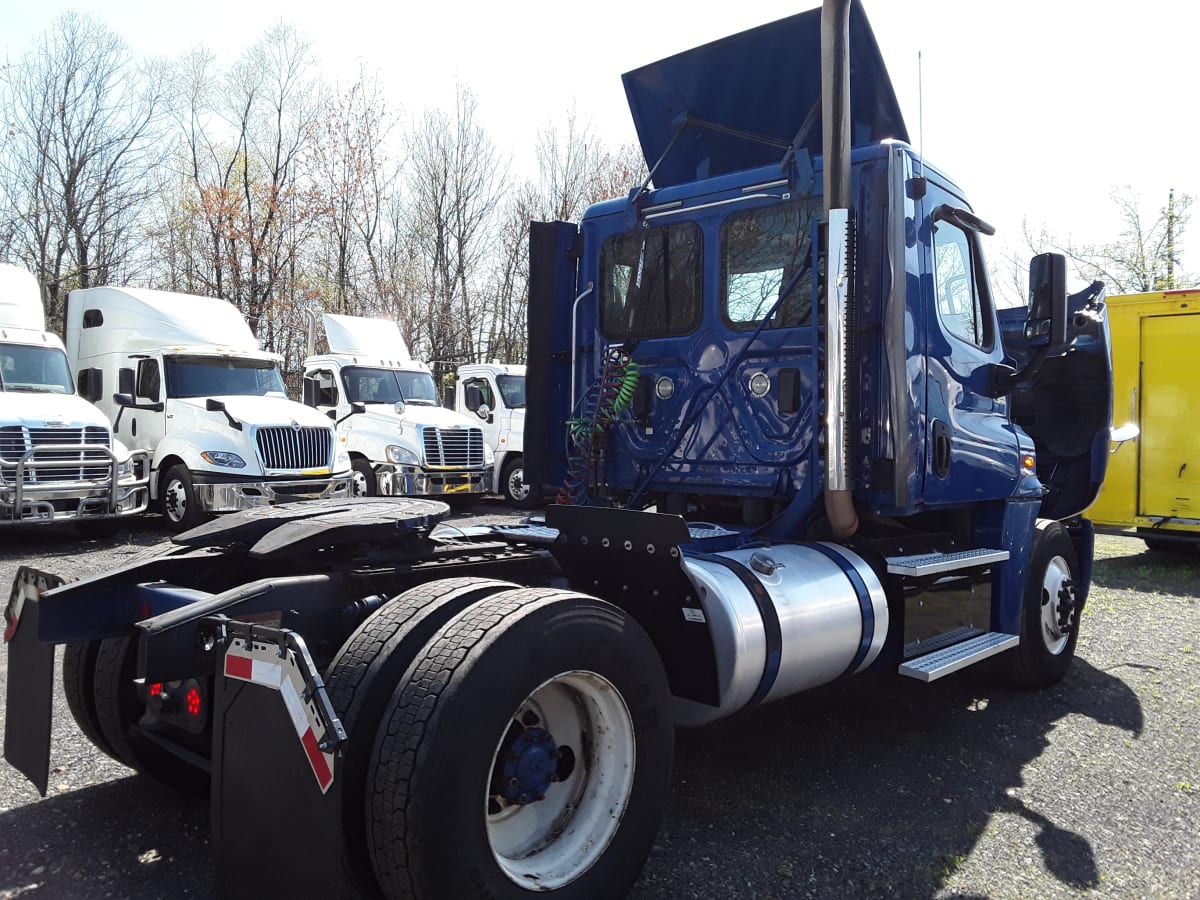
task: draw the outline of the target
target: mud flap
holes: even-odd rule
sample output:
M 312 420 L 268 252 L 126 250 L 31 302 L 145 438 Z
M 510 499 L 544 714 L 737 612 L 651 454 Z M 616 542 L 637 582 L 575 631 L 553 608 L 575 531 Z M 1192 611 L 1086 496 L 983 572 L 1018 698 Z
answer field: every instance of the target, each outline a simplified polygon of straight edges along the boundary
M 214 700 L 212 827 L 221 898 L 258 898 L 272 896 L 341 896 L 341 748 L 346 735 L 330 704 L 323 683 L 300 636 L 291 631 L 210 618 L 204 622 L 221 651 Z
M 23 566 L 18 569 L 4 614 L 8 659 L 4 748 L 4 758 L 16 769 L 27 777 L 44 797 L 47 791 L 51 737 L 55 650 L 54 644 L 43 644 L 39 638 L 39 595 L 66 582 L 61 577 Z

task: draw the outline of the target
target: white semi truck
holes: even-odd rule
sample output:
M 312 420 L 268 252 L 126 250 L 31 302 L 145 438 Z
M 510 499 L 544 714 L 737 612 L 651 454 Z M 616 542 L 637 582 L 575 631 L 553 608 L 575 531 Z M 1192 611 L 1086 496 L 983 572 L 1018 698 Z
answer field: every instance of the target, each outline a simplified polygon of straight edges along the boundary
M 525 365 L 482 363 L 461 366 L 457 369 L 454 396 L 454 409 L 461 414 L 478 418 L 487 444 L 494 452 L 493 483 L 509 503 L 519 506 L 534 506 L 541 493 L 530 488 L 524 474 Z
M 223 299 L 133 288 L 98 287 L 71 292 L 68 299 L 66 329 L 68 357 L 80 368 L 100 372 L 104 384 L 117 384 L 117 394 L 96 391 L 89 397 L 109 417 L 115 434 L 150 455 L 150 494 L 160 505 L 168 527 L 176 533 L 192 528 L 213 515 L 294 500 L 348 496 L 350 482 L 350 461 L 329 420 L 287 397 L 277 354 L 263 351 L 237 308 Z
M 33 274 L 10 264 L 0 264 L 0 525 L 73 521 L 84 536 L 107 536 L 115 531 L 121 519 L 143 512 L 148 504 L 146 454 L 131 451 L 113 436 L 112 428 L 101 412 L 77 394 L 61 338 L 46 331 L 40 288 Z M 99 392 L 101 382 L 96 372 L 80 372 L 80 382 Z
M 491 490 L 494 456 L 479 425 L 466 416 L 440 406 L 437 389 L 428 365 L 412 357 L 394 321 L 325 313 L 321 317 L 329 353 L 316 355 L 316 317 L 310 320 L 309 355 L 305 362 L 304 402 L 333 419 L 353 466 L 353 495 L 358 496 L 436 496 L 454 502 L 470 502 Z

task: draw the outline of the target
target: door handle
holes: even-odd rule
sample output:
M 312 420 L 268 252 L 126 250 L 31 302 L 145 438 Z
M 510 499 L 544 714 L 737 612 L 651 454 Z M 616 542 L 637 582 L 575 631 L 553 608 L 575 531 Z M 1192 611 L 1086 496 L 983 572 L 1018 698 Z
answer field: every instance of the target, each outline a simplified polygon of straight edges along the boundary
M 940 420 L 935 420 L 933 424 L 933 436 L 934 440 L 933 457 L 933 464 L 934 474 L 941 479 L 947 477 L 950 471 L 951 459 L 951 449 L 950 430 L 946 423 Z

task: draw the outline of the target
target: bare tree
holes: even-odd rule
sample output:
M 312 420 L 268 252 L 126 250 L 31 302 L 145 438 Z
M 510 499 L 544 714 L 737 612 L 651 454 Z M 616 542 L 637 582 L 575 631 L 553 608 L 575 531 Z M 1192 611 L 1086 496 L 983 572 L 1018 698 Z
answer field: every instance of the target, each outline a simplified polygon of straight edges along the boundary
M 378 79 L 360 71 L 359 77 L 346 91 L 325 96 L 314 139 L 309 146 L 312 189 L 319 206 L 316 224 L 322 281 L 329 286 L 328 306 L 341 313 L 375 312 L 389 304 L 379 293 L 387 287 L 382 275 L 379 249 L 387 199 L 394 186 L 396 171 L 387 156 L 386 141 L 395 123 Z
M 529 222 L 535 220 L 578 221 L 590 204 L 623 195 L 647 174 L 640 153 L 629 144 L 612 150 L 596 139 L 590 124 L 580 122 L 573 108 L 566 114 L 564 131 L 551 122 L 537 134 L 535 143 L 539 172 L 538 182 L 526 182 L 511 193 L 498 230 L 499 239 L 490 286 L 493 294 L 488 304 L 487 341 L 477 349 L 488 358 L 509 362 L 523 362 L 527 349 L 528 269 Z
M 417 253 L 429 308 L 421 323 L 422 347 L 435 370 L 452 368 L 457 362 L 472 360 L 483 337 L 483 293 L 476 289 L 486 274 L 485 265 L 495 244 L 493 221 L 502 198 L 507 165 L 476 118 L 476 98 L 462 85 L 458 86 L 453 117 L 442 111 L 427 112 L 410 138 L 408 154 L 409 236 Z
M 47 292 L 47 315 L 56 328 L 61 326 L 64 290 L 130 278 L 138 260 L 140 222 L 156 187 L 147 174 L 161 161 L 162 134 L 160 128 L 166 101 L 164 69 L 158 65 L 135 66 L 123 41 L 94 18 L 69 11 L 60 16 L 29 53 L 5 71 L 2 102 L 9 136 L 0 153 L 0 178 L 5 183 L 4 233 L 9 254 L 37 273 Z
M 1140 198 L 1128 186 L 1112 191 L 1112 200 L 1116 204 L 1121 224 L 1120 234 L 1112 241 L 1096 243 L 1077 243 L 1069 239 L 1062 240 L 1045 230 L 1033 232 L 1026 226 L 1024 230 L 1025 241 L 1032 253 L 1051 251 L 1064 253 L 1081 281 L 1103 280 L 1109 294 L 1118 294 L 1168 290 L 1178 286 L 1195 284 L 1197 280 L 1183 269 L 1180 246 L 1190 218 L 1191 196 L 1185 194 L 1178 197 L 1171 191 L 1166 205 L 1150 216 L 1144 214 Z M 1010 290 L 1022 297 L 1026 289 L 1025 276 L 1027 261 L 1011 256 L 1002 264 L 1000 280 L 1011 279 Z

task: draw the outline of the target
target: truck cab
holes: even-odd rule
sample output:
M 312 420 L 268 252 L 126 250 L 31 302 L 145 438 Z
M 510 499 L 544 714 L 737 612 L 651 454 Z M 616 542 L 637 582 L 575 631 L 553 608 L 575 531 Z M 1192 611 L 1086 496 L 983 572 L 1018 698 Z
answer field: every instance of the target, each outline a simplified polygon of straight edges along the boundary
M 6 263 L 0 266 L 0 421 L 0 524 L 72 522 L 88 537 L 111 534 L 122 519 L 141 513 L 148 505 L 146 453 L 132 452 L 115 437 L 105 416 L 77 394 L 61 338 L 46 331 L 40 288 L 32 274 Z M 99 381 L 97 372 L 81 373 L 81 381 Z
M 478 421 L 441 406 L 438 391 L 428 365 L 412 358 L 394 321 L 325 313 L 321 318 L 329 353 L 317 354 L 315 327 L 310 336 L 310 350 L 305 362 L 304 403 L 332 419 L 353 466 L 353 496 L 433 496 L 464 504 L 476 500 L 491 490 L 494 457 Z
M 460 366 L 456 373 L 454 393 L 454 409 L 465 416 L 478 418 L 486 443 L 494 451 L 493 483 L 509 503 L 519 506 L 532 506 L 538 501 L 538 492 L 532 491 L 524 476 L 523 449 L 525 410 L 525 365 L 483 363 Z
M 111 421 L 113 431 L 150 456 L 150 491 L 171 531 L 185 531 L 218 514 L 296 500 L 347 496 L 350 483 L 350 463 L 328 420 L 287 397 L 278 355 L 261 350 L 237 308 L 221 299 L 131 288 L 100 287 L 70 292 L 67 313 L 67 348 L 79 366 L 102 373 L 87 395 Z M 104 393 L 100 384 L 116 385 L 116 393 Z

